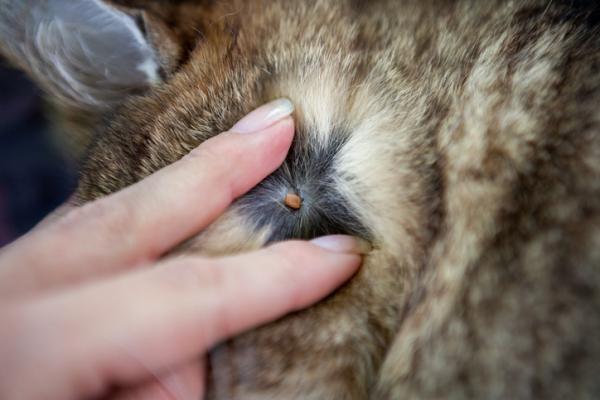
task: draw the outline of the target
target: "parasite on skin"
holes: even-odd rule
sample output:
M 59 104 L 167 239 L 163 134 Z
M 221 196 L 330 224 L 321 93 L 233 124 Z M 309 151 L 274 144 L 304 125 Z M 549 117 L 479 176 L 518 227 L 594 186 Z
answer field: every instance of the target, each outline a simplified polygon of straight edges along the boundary
M 284 203 L 285 205 L 290 208 L 296 210 L 300 209 L 302 205 L 302 201 L 301 197 L 294 193 L 289 193 L 285 196 Z

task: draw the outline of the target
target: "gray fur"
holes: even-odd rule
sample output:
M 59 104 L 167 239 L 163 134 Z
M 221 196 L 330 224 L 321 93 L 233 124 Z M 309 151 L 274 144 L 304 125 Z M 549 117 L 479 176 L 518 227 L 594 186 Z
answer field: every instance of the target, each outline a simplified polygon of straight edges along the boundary
M 159 73 L 154 51 L 148 44 L 132 18 L 123 13 L 96 0 L 24 0 L 20 1 L 0 0 L 0 34 L 3 39 L 0 43 L 5 54 L 23 68 L 29 71 L 46 90 L 63 101 L 81 108 L 106 108 L 119 103 L 133 93 L 142 91 L 158 81 Z

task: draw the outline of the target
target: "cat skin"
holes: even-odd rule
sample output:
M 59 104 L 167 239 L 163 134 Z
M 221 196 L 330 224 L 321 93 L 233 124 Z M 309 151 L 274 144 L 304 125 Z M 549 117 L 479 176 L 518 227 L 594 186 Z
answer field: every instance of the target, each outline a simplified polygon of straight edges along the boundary
M 111 12 L 135 22 L 140 60 L 150 57 L 136 86 L 120 96 L 94 85 L 95 80 L 84 74 L 79 91 L 65 90 L 72 82 L 51 71 L 44 54 L 15 21 L 31 27 L 40 20 L 14 1 L 0 0 L 0 48 L 9 60 L 30 73 L 67 115 L 92 114 L 79 130 L 93 139 L 82 164 L 76 202 L 85 203 L 119 190 L 172 163 L 261 104 L 284 96 L 295 103 L 296 138 L 284 166 L 239 200 L 207 230 L 181 244 L 174 253 L 189 252 L 212 256 L 248 251 L 279 240 L 343 233 L 363 237 L 374 245 L 358 274 L 347 285 L 318 305 L 220 344 L 210 355 L 207 399 L 536 399 L 599 399 L 600 395 L 600 12 L 592 1 L 521 1 L 345 0 L 111 1 Z M 286 208 L 283 197 L 291 190 L 303 198 L 301 210 Z M 127 235 L 125 220 L 114 235 Z M 101 48 L 94 54 L 109 57 L 111 49 Z

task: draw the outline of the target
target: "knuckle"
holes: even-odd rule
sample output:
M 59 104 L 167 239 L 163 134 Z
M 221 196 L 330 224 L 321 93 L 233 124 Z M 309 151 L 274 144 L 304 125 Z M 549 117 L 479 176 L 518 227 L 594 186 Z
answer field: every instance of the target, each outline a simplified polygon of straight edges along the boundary
M 220 136 L 206 142 L 194 149 L 189 155 L 192 160 L 211 165 L 211 169 L 215 167 L 220 168 L 226 171 L 229 169 L 233 161 L 238 159 L 243 154 L 242 147 L 233 141 L 231 139 L 227 134 L 221 134 Z
M 211 163 L 221 163 L 222 161 L 223 154 L 218 154 L 222 152 L 217 148 L 208 143 L 204 143 L 190 152 L 188 158 L 194 162 Z
M 211 261 L 201 257 L 187 257 L 171 262 L 162 269 L 162 283 L 166 286 L 177 291 L 182 290 L 205 290 L 209 288 L 221 288 L 228 284 L 228 278 L 226 273 L 217 260 Z
M 245 169 L 240 163 L 242 159 L 241 153 L 238 146 L 220 143 L 221 144 L 211 144 L 203 145 L 193 150 L 189 156 L 188 161 L 194 164 L 193 169 L 201 171 L 205 178 L 212 182 L 214 194 L 222 193 L 231 201 L 239 194 L 240 172 L 244 173 Z M 206 181 L 195 179 L 201 187 L 197 189 L 205 189 Z
M 298 270 L 303 268 L 303 259 L 298 257 L 302 246 L 298 246 L 292 242 L 285 245 L 277 245 L 266 248 L 267 253 L 273 256 L 274 263 L 277 267 L 272 270 L 271 279 L 278 287 L 286 288 L 286 298 L 283 300 L 287 308 L 293 308 L 300 303 L 301 297 L 301 288 L 299 284 L 299 275 Z
M 303 263 L 309 262 L 309 258 L 311 258 L 311 247 L 305 243 L 300 241 L 287 241 L 289 242 L 279 243 L 269 247 L 266 249 L 279 256 L 278 257 L 285 263 L 285 268 L 294 269 L 301 267 Z
M 90 226 L 90 228 L 97 231 L 90 234 L 97 234 L 98 237 L 105 238 L 113 242 L 115 238 L 119 239 L 118 243 L 127 244 L 132 244 L 136 239 L 134 232 L 137 224 L 137 214 L 135 209 L 124 199 L 117 204 L 109 198 L 103 198 L 74 209 L 63 218 L 59 220 L 59 228 L 65 229 L 69 229 L 84 222 Z
M 206 145 L 202 145 L 195 149 L 189 154 L 188 161 L 194 164 L 194 168 L 199 170 L 210 180 L 217 184 L 219 189 L 225 191 L 232 198 L 236 191 L 238 176 L 240 156 L 238 146 L 207 143 Z
M 114 207 L 114 213 L 109 214 L 108 212 L 103 212 L 103 218 L 98 219 L 101 225 L 101 229 L 109 235 L 109 237 L 118 237 L 122 240 L 126 240 L 126 242 L 130 242 L 135 239 L 135 228 L 137 225 L 137 215 L 133 207 L 129 207 L 122 202 L 118 207 Z

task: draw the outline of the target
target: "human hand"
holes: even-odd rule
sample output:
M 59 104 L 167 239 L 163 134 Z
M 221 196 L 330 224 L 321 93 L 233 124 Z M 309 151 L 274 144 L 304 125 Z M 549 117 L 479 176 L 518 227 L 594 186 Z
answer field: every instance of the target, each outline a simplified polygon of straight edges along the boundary
M 232 202 L 276 169 L 283 161 L 293 138 L 294 126 L 290 115 L 293 109 L 289 102 L 281 100 L 257 109 L 229 131 L 207 141 L 178 162 L 117 193 L 68 211 L 65 215 L 34 230 L 0 252 L 0 399 L 78 399 L 92 397 L 127 398 L 134 395 L 144 399 L 171 398 L 200 399 L 204 390 L 203 354 L 221 340 L 314 303 L 332 291 L 358 269 L 364 249 L 360 241 L 344 236 L 322 238 L 312 242 L 291 242 L 276 244 L 255 252 L 216 259 L 190 256 L 161 260 L 162 255 L 215 220 Z

